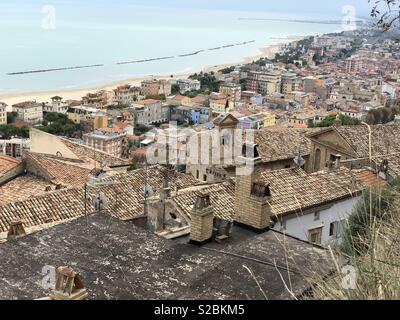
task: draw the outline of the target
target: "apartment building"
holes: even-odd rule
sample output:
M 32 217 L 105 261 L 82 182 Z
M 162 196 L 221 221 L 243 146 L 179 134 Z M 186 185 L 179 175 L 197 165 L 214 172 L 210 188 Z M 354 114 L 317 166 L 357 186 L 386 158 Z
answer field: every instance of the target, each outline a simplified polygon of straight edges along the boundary
M 271 95 L 275 93 L 279 93 L 281 89 L 281 74 L 274 70 L 265 70 L 261 71 L 249 71 L 247 81 L 247 89 L 250 91 L 254 91 L 261 94 L 266 95 Z
M 116 128 L 106 128 L 102 129 L 99 129 L 87 134 L 83 134 L 83 141 L 85 145 L 96 149 L 106 153 L 115 157 L 120 157 L 124 155 L 126 150 L 127 144 L 127 134 L 123 131 Z
M 220 88 L 219 92 L 227 97 L 232 101 L 240 101 L 241 99 L 241 86 L 236 84 L 230 83 L 225 83 L 220 86 Z
M 101 90 L 95 93 L 89 93 L 81 99 L 84 106 L 88 106 L 90 107 L 102 109 L 109 105 L 112 105 L 114 100 L 114 92 L 111 91 Z
M 26 101 L 28 102 L 17 103 L 19 104 L 14 104 L 12 107 L 12 111 L 17 113 L 18 115 L 17 119 L 27 123 L 34 124 L 38 124 L 42 122 L 43 120 L 43 105 L 34 101 Z
M 141 89 L 142 88 L 129 85 L 118 86 L 114 91 L 114 103 L 117 104 L 130 104 L 135 103 L 135 102 L 144 98 L 141 93 Z
M 136 124 L 148 125 L 153 124 L 167 122 L 169 119 L 169 107 L 162 105 L 161 101 L 153 99 L 146 99 L 137 102 L 132 106 L 135 116 L 135 120 Z
M 30 144 L 30 140 L 28 139 L 16 138 L 12 138 L 10 139 L 0 139 L 0 156 L 2 155 L 7 156 L 18 159 L 21 159 L 22 157 L 23 150 L 25 150 L 29 149 Z
M 146 98 L 157 97 L 160 95 L 164 95 L 167 96 L 171 95 L 171 82 L 167 80 L 159 80 L 153 79 L 155 80 L 146 80 L 141 83 L 141 91 L 142 93 Z
M 300 86 L 300 84 L 295 73 L 291 73 L 287 72 L 282 74 L 281 89 L 281 93 L 284 94 L 288 94 L 294 91 L 298 91 Z
M 201 89 L 201 84 L 199 80 L 183 79 L 179 79 L 174 83 L 177 84 L 179 87 L 179 92 L 182 94 L 187 93 L 185 92 L 197 91 Z
M 6 109 L 7 105 L 5 103 L 1 102 L 0 103 L 0 125 L 4 125 L 7 124 L 7 114 Z
M 78 124 L 87 120 L 91 117 L 92 114 L 97 114 L 100 110 L 96 108 L 92 107 L 84 106 L 70 106 L 67 111 L 67 115 L 70 120 Z
M 355 55 L 346 60 L 346 72 L 349 73 L 357 73 L 363 70 L 364 66 L 364 58 L 363 60 L 361 56 Z
M 68 105 L 67 103 L 63 101 L 63 98 L 58 96 L 55 96 L 51 98 L 51 103 L 45 104 L 43 106 L 43 111 L 46 112 L 52 112 L 66 114 L 68 109 Z

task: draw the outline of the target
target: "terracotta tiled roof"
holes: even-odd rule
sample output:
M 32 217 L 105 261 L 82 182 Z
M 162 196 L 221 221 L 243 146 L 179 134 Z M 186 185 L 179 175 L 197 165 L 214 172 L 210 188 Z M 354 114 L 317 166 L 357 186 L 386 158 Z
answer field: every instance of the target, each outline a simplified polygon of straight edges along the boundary
M 359 192 L 363 190 L 364 186 L 350 170 L 345 168 L 330 172 L 321 172 L 308 175 L 304 170 L 296 168 L 276 171 L 267 171 L 262 173 L 262 178 L 270 184 L 271 196 L 271 205 L 273 213 L 277 215 L 293 213 L 296 212 L 300 214 L 305 210 L 320 205 L 327 204 L 340 199 L 356 196 Z
M 118 165 L 123 165 L 128 163 L 128 161 L 117 157 L 112 156 L 106 153 L 96 149 L 68 140 L 69 139 L 60 138 L 63 143 L 79 158 L 87 163 L 93 164 L 97 161 L 97 164 L 103 164 L 107 166 Z
M 371 126 L 372 134 L 372 151 L 373 155 L 382 155 L 396 153 L 400 152 L 400 125 L 379 125 L 377 126 Z M 341 126 L 334 128 L 352 148 L 359 157 L 369 157 L 369 132 L 367 126 L 363 125 L 359 126 Z
M 160 103 L 161 101 L 153 99 L 144 99 L 146 100 L 141 100 L 136 102 L 136 104 L 145 105 L 150 105 Z
M 51 184 L 42 179 L 37 178 L 36 176 L 30 175 L 23 175 L 25 176 L 20 176 L 12 180 L 4 185 L 0 187 L 0 205 L 2 205 L 17 201 L 24 200 L 36 196 L 45 192 L 46 187 L 50 186 Z
M 299 129 L 291 128 L 275 127 L 273 128 L 266 128 L 262 130 L 255 131 L 254 136 L 255 143 L 258 145 L 258 150 L 263 161 L 267 162 L 280 160 L 294 158 L 300 148 L 302 155 L 309 155 L 311 152 L 311 140 L 306 136 L 321 129 Z
M 386 181 L 381 178 L 377 176 L 378 175 L 370 170 L 356 170 L 355 173 L 357 177 L 363 184 L 374 187 L 383 187 L 386 185 Z
M 144 214 L 143 209 L 144 193 L 146 177 L 147 176 L 147 185 L 151 187 L 153 193 L 157 193 L 163 185 L 164 177 L 166 170 L 163 166 L 156 166 L 147 169 L 147 174 L 146 173 L 146 169 L 140 169 L 110 177 L 105 180 L 112 184 L 101 187 L 101 191 L 110 199 L 110 203 L 112 215 L 123 220 L 128 220 Z M 172 190 L 183 189 L 198 183 L 197 180 L 190 175 L 179 173 L 171 172 L 169 178 L 169 185 Z
M 33 165 L 38 170 L 42 173 L 43 177 L 54 184 L 61 184 L 67 187 L 82 187 L 86 182 L 90 172 L 91 168 L 80 167 L 78 163 L 74 164 L 65 161 L 59 160 L 54 157 L 50 157 L 43 154 L 33 153 L 27 153 L 26 158 L 27 164 L 29 169 L 29 164 Z
M 357 174 L 366 174 L 361 171 L 353 172 L 345 168 L 330 172 L 322 172 L 309 175 L 301 169 L 294 169 L 289 169 L 274 171 L 266 171 L 261 173 L 262 179 L 269 183 L 272 197 L 270 203 L 273 215 L 280 215 L 293 213 L 302 214 L 305 210 L 322 205 L 331 203 L 338 200 L 357 196 L 371 181 L 362 181 Z M 210 198 L 214 208 L 214 212 L 215 216 L 227 221 L 233 221 L 234 217 L 235 189 L 235 180 L 231 179 L 223 183 L 206 186 L 191 187 L 181 191 L 176 195 L 172 197 L 172 199 L 179 211 L 184 217 L 190 219 L 190 214 L 196 199 L 196 192 L 201 190 L 210 192 Z
M 77 189 L 67 189 L 65 190 L 49 192 L 23 201 L 11 203 L 6 205 L 0 206 L 0 232 L 7 232 L 11 222 L 15 220 L 22 220 L 27 228 L 42 225 L 53 222 L 66 220 L 84 215 L 84 194 L 83 190 Z M 88 207 L 88 212 L 94 212 L 89 202 Z
M 227 180 L 229 181 L 219 184 L 215 184 L 208 186 L 201 186 L 189 188 L 181 191 L 177 195 L 173 197 L 173 200 L 182 213 L 186 215 L 190 219 L 190 213 L 196 200 L 196 192 L 200 190 L 211 193 L 211 203 L 214 208 L 214 215 L 222 220 L 231 221 L 233 220 L 234 212 L 234 205 L 233 207 L 235 192 L 235 184 L 233 180 Z
M 21 161 L 18 160 L 10 157 L 0 155 L 0 177 L 2 176 L 11 170 L 15 168 L 21 164 Z

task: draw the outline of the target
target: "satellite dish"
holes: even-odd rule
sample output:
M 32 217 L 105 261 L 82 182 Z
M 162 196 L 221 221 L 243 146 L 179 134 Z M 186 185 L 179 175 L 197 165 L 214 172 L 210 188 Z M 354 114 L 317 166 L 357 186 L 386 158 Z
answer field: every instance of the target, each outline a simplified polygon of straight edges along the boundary
M 94 197 L 92 202 L 94 207 L 96 211 L 97 212 L 101 211 L 105 209 L 106 209 L 108 203 L 108 199 L 107 198 L 104 194 L 100 193 L 97 193 Z

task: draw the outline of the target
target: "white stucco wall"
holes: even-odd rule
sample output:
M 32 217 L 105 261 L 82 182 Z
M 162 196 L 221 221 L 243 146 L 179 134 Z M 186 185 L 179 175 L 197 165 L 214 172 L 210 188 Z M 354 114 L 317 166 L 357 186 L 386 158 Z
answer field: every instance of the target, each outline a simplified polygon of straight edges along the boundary
M 348 218 L 351 213 L 354 206 L 360 197 L 358 197 L 346 199 L 322 210 L 317 209 L 305 215 L 301 216 L 291 215 L 284 218 L 286 222 L 286 234 L 293 236 L 305 241 L 308 241 L 308 231 L 316 228 L 323 227 L 322 232 L 321 243 L 324 247 L 337 240 L 331 239 L 329 235 L 330 228 L 330 224 L 336 221 L 340 221 Z M 283 232 L 282 225 L 278 222 L 273 229 Z M 321 212 L 319 220 L 314 220 L 314 213 L 317 211 Z

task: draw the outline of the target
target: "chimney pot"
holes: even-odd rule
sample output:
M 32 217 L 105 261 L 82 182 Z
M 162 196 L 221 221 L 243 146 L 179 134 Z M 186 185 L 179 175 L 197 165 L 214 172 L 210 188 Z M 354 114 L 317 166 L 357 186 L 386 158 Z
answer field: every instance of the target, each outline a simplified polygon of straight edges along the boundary
M 14 239 L 25 235 L 26 233 L 23 224 L 24 223 L 20 220 L 15 220 L 10 223 L 10 227 L 8 232 L 7 239 Z

